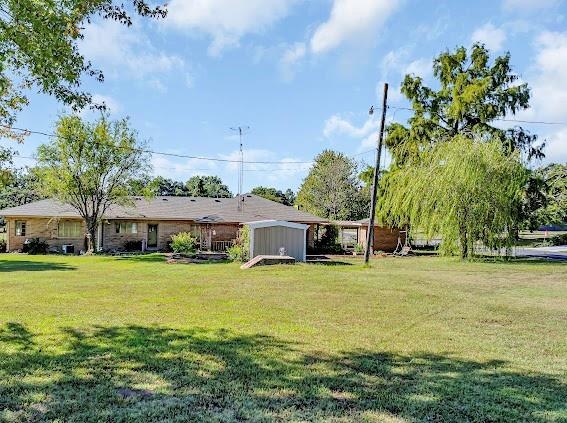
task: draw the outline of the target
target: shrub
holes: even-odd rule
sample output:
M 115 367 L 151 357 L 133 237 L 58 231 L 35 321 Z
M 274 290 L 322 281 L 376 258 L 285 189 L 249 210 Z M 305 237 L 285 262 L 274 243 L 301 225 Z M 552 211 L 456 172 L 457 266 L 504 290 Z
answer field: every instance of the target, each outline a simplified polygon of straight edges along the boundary
M 227 253 L 229 260 L 234 261 L 244 261 L 245 253 L 243 246 L 235 244 L 227 249 Z
M 23 248 L 23 252 L 32 255 L 38 255 L 47 254 L 49 246 L 47 242 L 42 240 L 39 238 L 33 238 L 24 244 Z
M 550 241 L 551 245 L 556 246 L 567 245 L 567 234 L 559 234 L 561 235 L 556 235 L 550 238 L 549 243 Z
M 191 233 L 187 232 L 182 232 L 172 236 L 171 247 L 173 252 L 181 254 L 194 254 L 196 251 L 196 239 Z
M 355 253 L 360 254 L 364 252 L 364 247 L 361 243 L 357 244 L 356 245 L 354 248 L 354 252 L 357 252 Z
M 0 253 L 6 253 L 7 249 L 7 241 L 4 239 L 0 239 Z
M 325 231 L 319 240 L 315 244 L 315 248 L 318 252 L 327 253 L 342 253 L 342 247 L 338 241 L 339 231 L 338 227 L 334 225 L 330 225 L 325 227 Z
M 125 251 L 129 252 L 136 251 L 142 251 L 142 241 L 140 240 L 129 240 L 124 243 L 124 247 Z

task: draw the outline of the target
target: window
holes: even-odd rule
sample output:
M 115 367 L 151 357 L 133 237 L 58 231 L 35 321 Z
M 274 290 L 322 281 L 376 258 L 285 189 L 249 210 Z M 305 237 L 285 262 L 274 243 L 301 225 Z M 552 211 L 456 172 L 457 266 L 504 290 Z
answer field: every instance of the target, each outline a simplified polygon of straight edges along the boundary
M 116 223 L 116 233 L 119 234 L 137 234 L 138 232 L 138 227 L 137 223 L 125 222 L 119 222 L 121 223 Z
M 26 222 L 24 221 L 16 221 L 15 224 L 15 236 L 26 236 Z
M 60 221 L 58 227 L 58 236 L 61 238 L 81 238 L 83 234 L 82 226 L 80 221 Z

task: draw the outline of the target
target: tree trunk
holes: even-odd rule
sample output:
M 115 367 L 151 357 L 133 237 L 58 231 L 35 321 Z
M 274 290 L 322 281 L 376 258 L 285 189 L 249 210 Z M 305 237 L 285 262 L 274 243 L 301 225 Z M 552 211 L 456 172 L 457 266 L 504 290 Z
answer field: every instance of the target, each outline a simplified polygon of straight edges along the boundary
M 460 236 L 460 243 L 461 257 L 462 259 L 466 259 L 468 257 L 469 253 L 469 246 L 467 233 L 466 229 L 462 228 L 461 227 Z
M 87 237 L 87 254 L 93 254 L 95 251 L 96 236 L 97 228 L 96 222 L 91 221 L 87 221 L 87 232 L 88 230 Z

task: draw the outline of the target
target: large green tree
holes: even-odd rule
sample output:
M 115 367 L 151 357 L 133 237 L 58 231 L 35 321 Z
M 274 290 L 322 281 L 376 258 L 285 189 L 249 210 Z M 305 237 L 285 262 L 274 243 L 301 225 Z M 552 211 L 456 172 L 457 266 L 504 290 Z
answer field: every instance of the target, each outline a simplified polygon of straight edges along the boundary
M 295 202 L 301 209 L 324 218 L 335 220 L 357 220 L 367 216 L 370 200 L 363 190 L 358 175 L 358 168 L 356 163 L 342 153 L 329 150 L 325 150 L 317 156 L 309 173 L 302 183 Z
M 545 202 L 536 211 L 536 220 L 538 225 L 533 226 L 546 225 L 560 225 L 567 224 L 567 164 L 562 164 L 557 163 L 551 164 L 538 169 L 534 172 L 542 182 L 545 198 Z
M 526 83 L 520 83 L 510 64 L 510 54 L 497 57 L 491 62 L 489 52 L 483 45 L 476 44 L 468 51 L 464 46 L 441 54 L 433 61 L 433 72 L 439 84 L 437 89 L 426 86 L 420 76 L 406 75 L 400 90 L 410 102 L 413 114 L 408 120 L 408 125 L 396 123 L 389 126 L 386 144 L 392 154 L 396 165 L 403 166 L 419 159 L 420 152 L 429 145 L 445 141 L 451 141 L 455 136 L 460 135 L 479 139 L 500 141 L 505 152 L 509 153 L 520 151 L 526 160 L 543 157 L 543 144 L 538 145 L 536 136 L 519 127 L 504 129 L 495 125 L 495 121 L 505 118 L 529 107 L 530 91 Z
M 288 189 L 284 192 L 275 188 L 271 187 L 258 186 L 251 190 L 251 194 L 253 194 L 270 200 L 276 202 L 289 206 L 294 205 L 295 200 L 295 196 L 294 192 L 290 189 Z
M 84 27 L 94 16 L 114 20 L 127 26 L 132 25 L 132 14 L 156 18 L 165 18 L 166 10 L 162 7 L 152 7 L 144 0 L 131 0 L 125 3 L 113 0 L 53 0 L 49 1 L 27 0 L 0 0 L 0 136 L 22 136 L 9 129 L 15 121 L 17 113 L 28 104 L 27 92 L 32 89 L 51 95 L 64 104 L 70 106 L 75 110 L 81 109 L 92 103 L 92 95 L 81 88 L 84 77 L 91 77 L 103 81 L 103 73 L 95 68 L 79 51 L 78 41 L 83 38 Z
M 513 231 L 517 221 L 517 205 L 522 199 L 524 187 L 528 174 L 517 154 L 508 154 L 504 152 L 499 140 L 481 142 L 462 136 L 456 136 L 452 140 L 432 145 L 422 151 L 420 161 L 401 170 L 391 172 L 383 179 L 384 193 L 379 202 L 380 217 L 391 225 L 400 226 L 410 222 L 412 226 L 421 230 L 429 237 L 442 235 L 441 253 L 451 254 L 458 251 L 463 258 L 471 257 L 474 253 L 475 242 L 480 241 L 488 247 L 496 249 L 511 245 L 515 235 Z
M 0 209 L 1 209 L 23 205 L 41 199 L 42 197 L 41 193 L 37 190 L 38 179 L 34 169 L 19 169 L 12 172 L 4 187 L 0 187 Z
M 229 198 L 233 196 L 227 185 L 223 184 L 221 178 L 217 176 L 203 176 L 195 175 L 188 180 L 185 185 L 189 196 L 200 197 Z
M 79 116 L 66 116 L 59 119 L 54 138 L 50 143 L 39 147 L 37 169 L 41 190 L 44 195 L 55 198 L 74 207 L 85 221 L 88 233 L 88 251 L 93 252 L 98 225 L 109 207 L 116 204 L 127 204 L 131 201 L 128 195 L 129 181 L 141 178 L 148 170 L 149 158 L 143 150 L 143 144 L 138 141 L 136 132 L 131 129 L 127 120 L 111 121 L 105 116 L 93 123 L 85 122 Z

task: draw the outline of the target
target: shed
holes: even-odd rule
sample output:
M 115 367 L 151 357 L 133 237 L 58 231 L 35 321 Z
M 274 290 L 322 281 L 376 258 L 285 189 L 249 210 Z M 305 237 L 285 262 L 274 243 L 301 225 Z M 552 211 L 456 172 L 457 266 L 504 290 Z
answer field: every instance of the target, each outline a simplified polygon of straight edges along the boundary
M 270 220 L 264 220 L 246 223 L 250 230 L 250 257 L 253 258 L 260 255 L 280 255 L 281 249 L 285 249 L 285 255 L 293 257 L 298 261 L 306 261 L 306 246 L 308 225 L 300 224 L 286 221 Z

